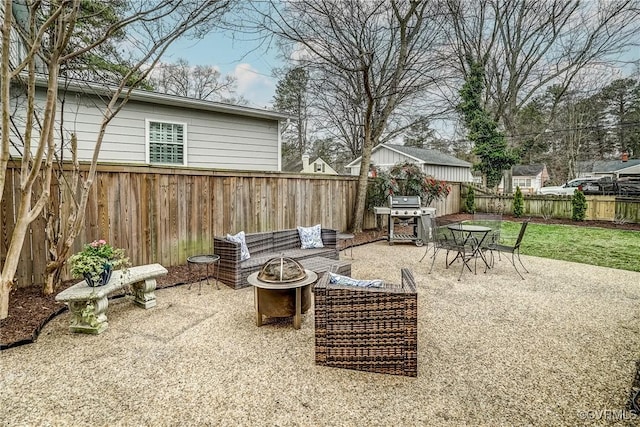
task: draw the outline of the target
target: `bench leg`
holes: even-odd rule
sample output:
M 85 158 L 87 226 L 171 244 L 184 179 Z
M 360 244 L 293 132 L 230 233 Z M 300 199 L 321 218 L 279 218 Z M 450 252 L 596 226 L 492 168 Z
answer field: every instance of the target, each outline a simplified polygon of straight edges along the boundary
M 132 284 L 132 288 L 134 297 L 134 303 L 143 308 L 148 309 L 156 306 L 156 295 L 155 297 L 156 282 L 155 278 L 153 279 L 147 279 L 143 281 Z
M 99 334 L 106 330 L 108 326 L 107 317 L 105 313 L 108 306 L 108 300 L 106 296 L 100 299 L 85 301 L 71 301 L 68 303 L 71 314 L 70 329 L 71 332 L 94 334 Z

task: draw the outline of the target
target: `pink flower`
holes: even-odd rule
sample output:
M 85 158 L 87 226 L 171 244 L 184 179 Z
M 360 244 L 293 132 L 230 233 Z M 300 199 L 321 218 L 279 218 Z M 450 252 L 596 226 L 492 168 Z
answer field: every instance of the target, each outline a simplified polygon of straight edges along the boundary
M 98 244 L 102 245 L 106 244 L 106 241 L 102 239 L 98 241 Z

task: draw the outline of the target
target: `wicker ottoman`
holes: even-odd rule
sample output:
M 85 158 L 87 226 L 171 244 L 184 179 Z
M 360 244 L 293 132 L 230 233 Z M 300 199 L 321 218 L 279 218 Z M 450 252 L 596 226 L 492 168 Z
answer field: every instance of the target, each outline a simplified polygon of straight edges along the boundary
M 314 288 L 315 326 L 315 342 L 316 364 L 320 365 L 389 374 L 417 377 L 417 294 L 413 274 L 407 269 L 401 269 L 402 280 L 401 285 L 385 284 L 383 288 L 372 288 L 353 286 L 342 286 L 329 283 L 329 275 L 323 275 Z

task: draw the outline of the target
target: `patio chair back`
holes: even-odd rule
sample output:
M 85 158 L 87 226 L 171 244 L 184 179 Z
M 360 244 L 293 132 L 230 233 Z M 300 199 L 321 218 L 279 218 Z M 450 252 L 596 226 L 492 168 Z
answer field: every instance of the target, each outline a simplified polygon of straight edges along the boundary
M 433 248 L 433 259 L 434 259 L 439 250 L 451 248 L 454 242 L 452 234 L 437 218 L 429 217 L 426 218 L 422 217 L 425 224 L 425 241 L 426 245 L 425 252 L 420 260 L 420 262 L 424 259 L 429 252 L 430 248 Z M 431 269 L 433 266 L 433 261 L 432 263 Z
M 502 215 L 493 213 L 475 213 L 473 217 L 473 223 L 479 225 L 488 227 L 492 229 L 491 233 L 487 237 L 482 245 L 490 249 L 492 245 L 499 243 L 500 239 L 500 234 L 502 222 Z
M 492 230 L 483 241 L 481 247 L 484 252 L 490 252 L 492 266 L 494 262 L 494 254 L 493 250 L 497 244 L 499 244 L 501 236 L 502 214 L 494 213 L 475 213 L 473 217 L 473 222 L 474 224 L 491 228 Z M 500 253 L 498 252 L 498 257 Z
M 528 271 L 522 262 L 520 256 L 520 247 L 523 240 L 524 234 L 530 221 L 529 219 L 522 222 L 520 230 L 517 239 L 513 245 L 507 245 L 497 244 L 492 250 L 500 252 L 511 253 L 511 262 L 514 268 L 519 275 L 524 281 L 524 276 L 520 272 L 517 267 L 515 262 L 516 256 L 518 260 L 524 271 L 528 273 Z
M 514 249 L 518 249 L 519 251 L 519 248 L 522 242 L 523 238 L 524 235 L 529 222 L 529 220 L 526 220 L 522 222 L 520 230 L 518 236 L 514 245 Z

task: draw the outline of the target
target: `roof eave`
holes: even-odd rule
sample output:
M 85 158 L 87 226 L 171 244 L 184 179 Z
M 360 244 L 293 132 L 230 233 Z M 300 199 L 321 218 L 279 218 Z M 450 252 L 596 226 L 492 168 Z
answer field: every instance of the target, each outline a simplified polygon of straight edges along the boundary
M 147 91 L 136 89 L 131 90 L 130 100 L 145 102 L 175 107 L 186 107 L 201 110 L 257 118 L 281 121 L 285 121 L 291 118 L 291 116 L 280 112 L 217 102 L 187 98 L 168 94 Z M 61 82 L 60 88 L 64 84 L 64 89 L 79 93 L 83 93 L 92 94 L 87 90 L 90 89 L 95 94 L 99 94 L 111 96 L 117 88 L 113 86 L 100 85 L 92 82 L 72 80 Z M 47 81 L 46 76 L 38 76 L 36 79 L 36 85 L 47 87 Z M 126 97 L 126 90 L 121 94 L 121 98 Z

